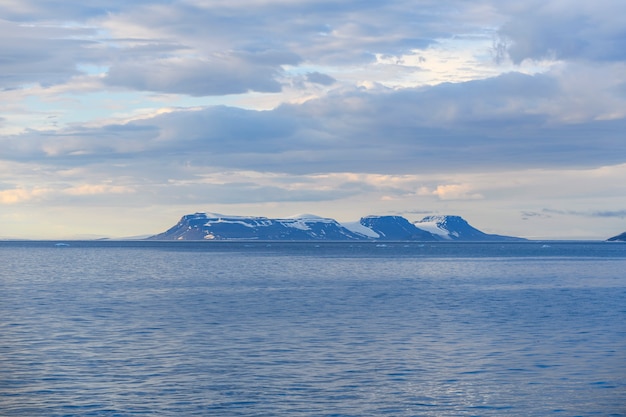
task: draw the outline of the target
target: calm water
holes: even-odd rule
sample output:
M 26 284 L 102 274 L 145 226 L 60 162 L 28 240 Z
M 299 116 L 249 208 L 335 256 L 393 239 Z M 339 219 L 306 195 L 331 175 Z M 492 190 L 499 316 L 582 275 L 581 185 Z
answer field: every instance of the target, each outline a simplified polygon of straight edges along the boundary
M 0 242 L 0 416 L 591 416 L 626 416 L 626 244 L 537 242 L 497 244 L 374 244 L 300 243 L 70 242 L 70 247 L 56 247 L 53 242 Z

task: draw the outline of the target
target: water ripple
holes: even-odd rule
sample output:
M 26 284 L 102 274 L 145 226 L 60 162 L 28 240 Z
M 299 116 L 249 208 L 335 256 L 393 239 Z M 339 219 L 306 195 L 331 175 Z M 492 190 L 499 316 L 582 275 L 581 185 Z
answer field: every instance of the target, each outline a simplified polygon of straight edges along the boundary
M 625 259 L 560 257 L 552 259 L 412 257 L 386 250 L 384 257 L 353 256 L 354 247 L 339 257 L 286 254 L 279 251 L 256 253 L 146 248 L 94 246 L 74 248 L 43 248 L 0 247 L 0 416 L 205 416 L 460 416 L 624 415 L 626 400 L 626 306 Z

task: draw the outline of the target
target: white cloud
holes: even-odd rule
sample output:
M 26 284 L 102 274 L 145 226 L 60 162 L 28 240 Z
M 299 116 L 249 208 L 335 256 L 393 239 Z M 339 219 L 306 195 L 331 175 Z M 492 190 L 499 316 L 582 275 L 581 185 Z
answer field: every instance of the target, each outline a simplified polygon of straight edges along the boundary
M 63 190 L 63 193 L 74 196 L 92 195 L 103 194 L 126 194 L 135 193 L 136 191 L 134 188 L 126 186 L 115 185 L 107 184 L 82 184 L 80 185 L 72 186 L 67 188 Z
M 482 199 L 485 197 L 479 193 L 475 193 L 471 186 L 464 184 L 447 184 L 443 185 L 438 185 L 435 190 L 430 192 L 437 197 L 442 200 L 465 200 L 469 199 L 471 200 Z
M 0 190 L 0 204 L 15 204 L 27 202 L 37 199 L 46 194 L 48 191 L 47 189 L 37 188 L 28 189 L 20 188 Z
M 626 57 L 626 39 L 623 35 L 624 31 L 623 15 L 624 3 L 619 0 L 599 0 L 592 3 L 573 0 L 544 1 L 534 0 L 522 2 L 500 2 L 497 6 L 499 10 L 509 16 L 509 20 L 500 29 L 501 34 L 508 43 L 507 51 L 515 63 L 520 63 L 526 59 L 537 60 L 548 58 L 565 60 L 610 61 L 623 61 Z

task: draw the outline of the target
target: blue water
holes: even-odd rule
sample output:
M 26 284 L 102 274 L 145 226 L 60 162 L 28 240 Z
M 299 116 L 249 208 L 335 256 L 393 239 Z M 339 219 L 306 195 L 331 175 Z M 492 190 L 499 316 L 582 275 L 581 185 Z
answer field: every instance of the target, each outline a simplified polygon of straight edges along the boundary
M 69 242 L 70 246 L 56 247 L 53 242 L 0 242 L 0 416 L 595 416 L 626 416 L 626 244 L 593 242 L 455 243 L 371 243 L 115 242 Z

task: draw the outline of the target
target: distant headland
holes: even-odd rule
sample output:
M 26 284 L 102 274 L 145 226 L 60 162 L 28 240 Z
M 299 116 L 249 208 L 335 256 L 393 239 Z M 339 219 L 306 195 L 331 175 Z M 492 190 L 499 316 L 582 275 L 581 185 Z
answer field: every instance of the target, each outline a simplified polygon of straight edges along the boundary
M 226 215 L 201 212 L 182 216 L 178 223 L 164 232 L 147 238 L 151 240 L 341 240 L 385 240 L 408 241 L 523 241 L 523 238 L 485 233 L 473 227 L 461 217 L 451 215 L 429 216 L 413 223 L 401 216 L 366 216 L 355 222 L 340 223 L 331 218 L 325 218 L 310 214 L 303 214 L 285 218 L 274 218 Z

